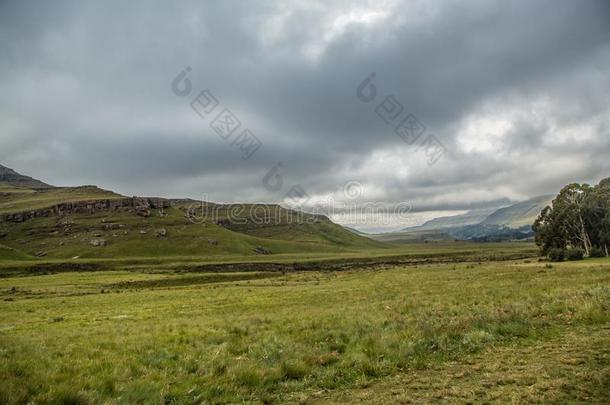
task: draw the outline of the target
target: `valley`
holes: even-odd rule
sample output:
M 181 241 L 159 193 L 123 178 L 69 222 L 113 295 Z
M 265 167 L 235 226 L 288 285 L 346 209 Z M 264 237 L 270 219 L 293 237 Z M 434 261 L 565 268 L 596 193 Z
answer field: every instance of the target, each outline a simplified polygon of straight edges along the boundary
M 368 237 L 334 223 L 324 216 L 300 213 L 275 205 L 227 204 L 147 197 L 127 197 L 93 186 L 56 188 L 12 171 L 0 190 L 0 403 L 94 404 L 350 403 L 355 399 L 379 403 L 513 399 L 517 401 L 608 401 L 609 354 L 601 348 L 610 346 L 610 258 L 588 259 L 582 262 L 549 263 L 531 241 L 478 242 L 457 240 L 434 228 Z M 559 385 L 535 376 L 540 367 L 562 377 Z M 554 354 L 563 343 L 580 349 L 561 354 L 559 362 Z M 432 387 L 422 390 L 423 380 L 432 382 Z M 579 362 L 578 373 L 573 374 L 573 362 Z M 506 366 L 518 360 L 519 367 Z

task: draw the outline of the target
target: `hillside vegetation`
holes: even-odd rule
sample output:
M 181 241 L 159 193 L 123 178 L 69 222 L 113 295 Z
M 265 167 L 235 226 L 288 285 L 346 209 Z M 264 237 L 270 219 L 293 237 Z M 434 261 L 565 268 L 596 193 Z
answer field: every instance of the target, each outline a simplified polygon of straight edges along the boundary
M 51 258 L 107 258 L 185 256 L 277 254 L 291 252 L 329 252 L 344 249 L 384 247 L 378 242 L 353 234 L 324 218 L 319 219 L 314 223 L 295 224 L 283 223 L 276 225 L 262 225 L 259 231 L 254 224 L 242 233 L 220 225 L 213 221 L 198 223 L 191 222 L 179 208 L 172 207 L 163 211 L 162 217 L 157 211 L 149 217 L 141 217 L 129 212 L 100 212 L 93 214 L 76 214 L 58 217 L 37 218 L 17 224 L 2 224 L 0 230 L 3 235 L 2 244 L 30 255 L 38 254 Z M 219 212 L 218 222 L 224 220 L 223 212 Z M 93 246 L 101 240 L 103 245 Z M 256 247 L 262 247 L 257 254 Z
M 37 190 L 31 189 L 19 188 L 9 184 L 4 184 L 4 186 L 0 186 L 0 215 L 23 212 L 41 209 L 63 203 L 107 199 L 119 199 L 124 197 L 118 194 L 93 186 L 89 186 L 61 188 L 53 188 Z
M 14 260 L 29 258 L 66 259 L 150 257 L 167 257 L 176 256 L 201 257 L 250 256 L 292 253 L 327 253 L 358 249 L 384 248 L 383 244 L 348 231 L 325 217 L 302 214 L 274 205 L 231 204 L 223 205 L 211 203 L 199 204 L 191 200 L 164 200 L 168 208 L 147 206 L 141 210 L 133 205 L 138 203 L 137 198 L 119 209 L 86 208 L 88 202 L 131 199 L 94 186 L 71 187 L 25 188 L 20 185 L 34 180 L 13 171 L 0 186 L 0 242 L 7 247 L 0 251 L 0 259 Z M 1 221 L 2 216 L 45 210 L 60 204 L 81 202 L 86 206 L 77 212 L 45 212 L 32 218 Z

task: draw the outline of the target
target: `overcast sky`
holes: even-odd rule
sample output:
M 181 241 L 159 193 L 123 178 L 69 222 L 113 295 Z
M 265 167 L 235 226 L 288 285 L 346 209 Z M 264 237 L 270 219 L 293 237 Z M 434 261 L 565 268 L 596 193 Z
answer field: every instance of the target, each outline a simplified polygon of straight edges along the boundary
M 202 198 L 228 202 L 280 202 L 294 185 L 306 193 L 308 204 L 330 198 L 352 204 L 379 202 L 389 205 L 411 204 L 415 223 L 434 216 L 555 193 L 567 182 L 595 182 L 610 175 L 610 2 L 588 0 L 512 1 L 322 1 L 220 1 L 172 2 L 2 1 L 0 7 L 0 163 L 54 185 L 94 184 L 123 194 Z M 410 113 L 426 128 L 422 135 L 412 127 L 403 139 L 394 131 Z M 241 124 L 230 134 L 226 125 L 219 134 L 209 125 L 218 116 L 225 122 L 227 108 Z M 247 148 L 252 133 L 261 144 L 246 160 Z M 199 98 L 200 117 L 190 105 L 205 89 L 212 98 Z M 175 78 L 188 67 L 187 82 Z M 372 82 L 359 85 L 374 72 Z

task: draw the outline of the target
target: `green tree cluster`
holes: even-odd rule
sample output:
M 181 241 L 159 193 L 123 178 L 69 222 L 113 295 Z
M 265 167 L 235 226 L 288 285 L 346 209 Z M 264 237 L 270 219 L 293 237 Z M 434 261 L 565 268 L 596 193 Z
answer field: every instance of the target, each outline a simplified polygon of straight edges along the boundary
M 606 178 L 597 185 L 593 187 L 587 184 L 572 183 L 564 187 L 553 201 L 551 206 L 547 206 L 538 217 L 533 225 L 536 244 L 540 247 L 542 255 L 547 255 L 556 249 L 580 248 L 584 251 L 586 256 L 597 256 L 601 251 L 605 256 L 609 256 L 610 238 L 610 178 Z

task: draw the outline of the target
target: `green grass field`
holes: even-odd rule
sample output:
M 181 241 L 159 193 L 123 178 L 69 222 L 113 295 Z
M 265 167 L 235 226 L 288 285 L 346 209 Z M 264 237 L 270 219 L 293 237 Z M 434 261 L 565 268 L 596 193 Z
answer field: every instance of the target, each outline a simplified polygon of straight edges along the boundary
M 229 269 L 202 266 L 202 257 L 144 258 L 116 260 L 91 258 L 89 262 L 104 264 L 95 271 L 63 271 L 61 264 L 48 271 L 36 271 L 40 263 L 61 263 L 60 259 L 2 261 L 0 267 L 0 403 L 107 404 L 299 403 L 515 402 L 577 402 L 608 403 L 610 396 L 610 259 L 597 259 L 549 265 L 534 258 L 513 258 L 533 256 L 534 248 L 528 244 L 455 244 L 424 244 L 338 253 L 283 254 L 261 258 L 257 266 L 246 264 Z M 294 262 L 315 263 L 304 271 L 295 271 Z M 292 267 L 273 267 L 276 263 L 292 263 Z

